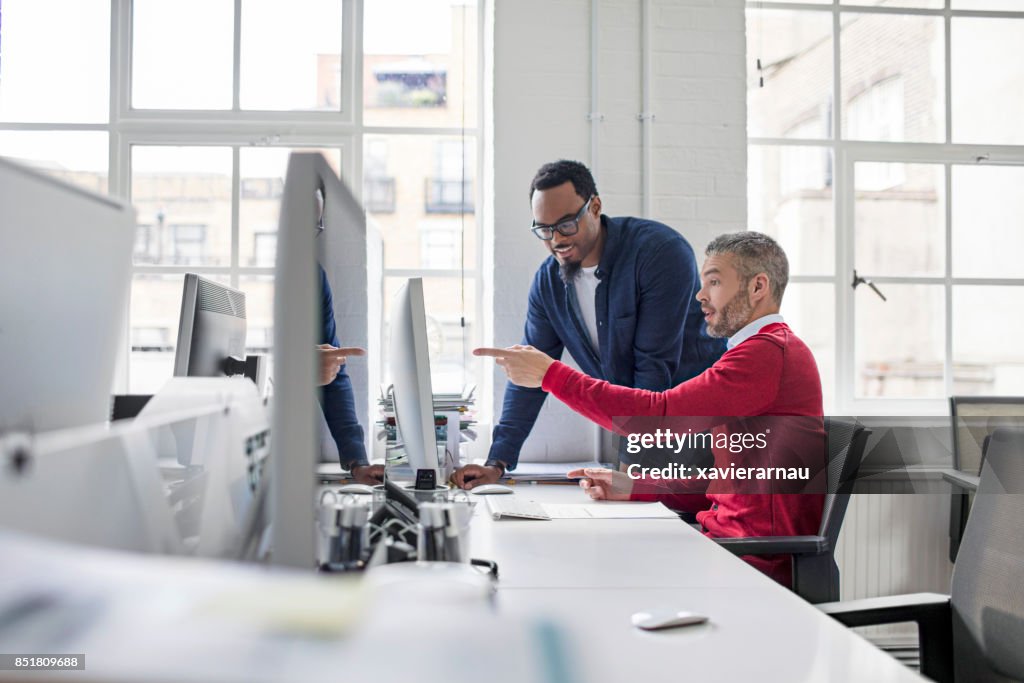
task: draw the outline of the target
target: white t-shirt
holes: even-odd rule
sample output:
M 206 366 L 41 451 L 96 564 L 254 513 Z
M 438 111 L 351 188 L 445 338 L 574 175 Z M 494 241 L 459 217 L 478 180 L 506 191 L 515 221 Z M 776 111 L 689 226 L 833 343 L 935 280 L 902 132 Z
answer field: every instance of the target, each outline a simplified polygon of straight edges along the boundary
M 600 351 L 596 313 L 596 290 L 600 281 L 596 276 L 597 265 L 587 268 L 582 268 L 574 281 L 576 296 L 585 328 L 588 332 L 595 351 Z

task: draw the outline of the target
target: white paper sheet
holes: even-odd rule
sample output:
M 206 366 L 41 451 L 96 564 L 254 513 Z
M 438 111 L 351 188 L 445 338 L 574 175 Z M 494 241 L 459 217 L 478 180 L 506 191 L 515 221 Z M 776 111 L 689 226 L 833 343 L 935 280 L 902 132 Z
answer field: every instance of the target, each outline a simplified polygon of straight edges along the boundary
M 542 507 L 552 519 L 678 519 L 677 515 L 660 503 L 599 502 L 599 503 L 565 504 L 544 503 Z

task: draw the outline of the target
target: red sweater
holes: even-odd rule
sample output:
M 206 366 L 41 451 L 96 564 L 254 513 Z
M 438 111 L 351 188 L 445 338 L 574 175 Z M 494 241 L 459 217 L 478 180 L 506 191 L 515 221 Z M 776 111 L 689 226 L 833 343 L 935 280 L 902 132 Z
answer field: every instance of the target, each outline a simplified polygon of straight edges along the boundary
M 591 378 L 557 361 L 548 369 L 542 387 L 575 410 L 608 429 L 623 432 L 622 423 L 613 424 L 613 418 L 637 416 L 806 416 L 820 418 L 823 413 L 820 379 L 814 358 L 807 346 L 783 323 L 772 323 L 727 352 L 713 366 L 700 375 L 669 390 L 656 392 L 619 386 Z M 676 509 L 694 511 L 706 534 L 712 537 L 815 535 L 819 532 L 823 505 L 823 494 L 802 494 L 724 493 L 713 485 L 701 494 L 681 493 L 693 487 L 693 482 L 635 479 L 632 500 L 659 500 Z M 820 420 L 789 422 L 803 446 L 784 463 L 768 462 L 759 464 L 793 466 L 792 457 L 797 457 L 816 474 L 825 467 L 824 431 Z M 784 585 L 792 583 L 789 557 L 769 557 L 746 557 L 747 561 Z M 714 448 L 715 467 L 727 467 L 738 458 L 727 450 Z M 710 420 L 711 425 L 723 422 Z

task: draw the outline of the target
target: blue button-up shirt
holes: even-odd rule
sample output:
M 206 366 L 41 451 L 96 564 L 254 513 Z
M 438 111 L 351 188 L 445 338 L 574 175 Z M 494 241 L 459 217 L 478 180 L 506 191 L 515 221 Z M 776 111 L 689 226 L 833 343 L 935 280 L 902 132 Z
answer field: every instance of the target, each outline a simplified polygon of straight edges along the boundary
M 333 381 L 321 387 L 320 404 L 329 430 L 337 446 L 340 464 L 348 470 L 357 465 L 367 465 L 368 461 L 364 441 L 364 433 L 356 415 L 354 392 L 344 364 Z M 321 266 L 320 271 L 322 326 L 318 343 L 339 346 L 333 308 L 333 298 L 325 271 Z
M 580 315 L 574 288 L 562 283 L 557 260 L 551 255 L 539 267 L 531 287 L 523 344 L 530 344 L 558 360 L 567 349 L 585 374 L 624 386 L 662 391 L 698 375 L 713 364 L 725 350 L 725 340 L 708 337 L 695 293 L 701 288 L 694 253 L 686 239 L 670 227 L 654 221 L 628 217 L 600 217 L 606 238 L 596 275 L 601 281 L 597 288 L 595 302 L 600 352 L 593 348 Z M 502 461 L 513 470 L 547 394 L 539 389 L 524 388 L 507 383 L 500 422 L 495 426 L 488 462 Z

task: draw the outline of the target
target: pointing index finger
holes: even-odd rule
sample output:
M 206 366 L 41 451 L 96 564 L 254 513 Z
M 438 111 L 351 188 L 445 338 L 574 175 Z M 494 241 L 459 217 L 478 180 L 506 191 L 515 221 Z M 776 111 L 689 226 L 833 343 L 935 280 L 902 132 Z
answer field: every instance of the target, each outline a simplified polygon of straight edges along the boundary
M 512 352 L 510 350 L 506 349 L 487 347 L 483 347 L 474 349 L 473 354 L 476 356 L 484 356 L 488 357 L 501 358 L 509 356 Z

